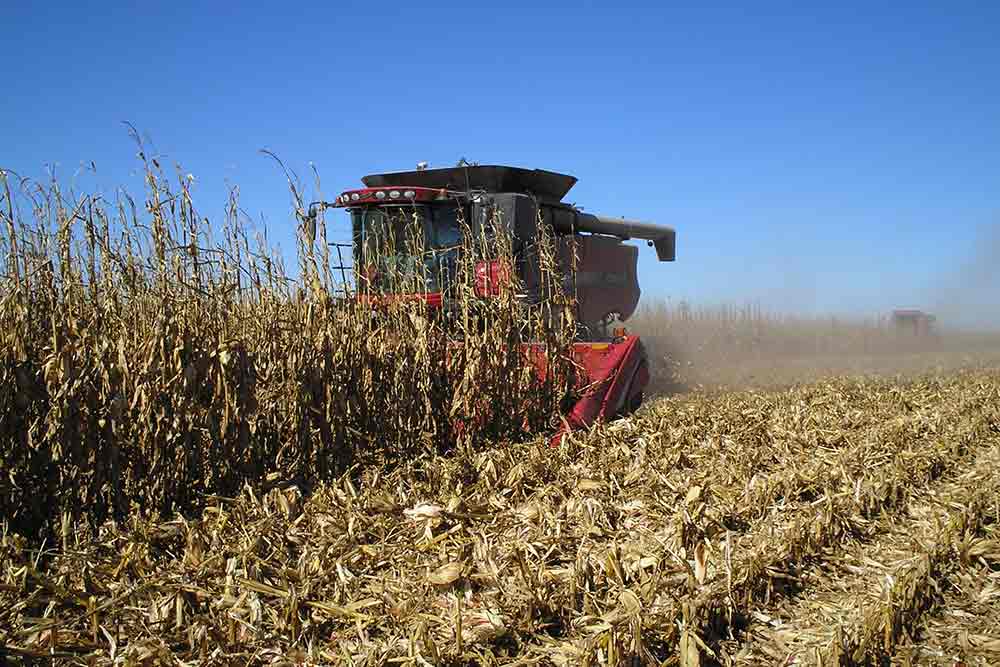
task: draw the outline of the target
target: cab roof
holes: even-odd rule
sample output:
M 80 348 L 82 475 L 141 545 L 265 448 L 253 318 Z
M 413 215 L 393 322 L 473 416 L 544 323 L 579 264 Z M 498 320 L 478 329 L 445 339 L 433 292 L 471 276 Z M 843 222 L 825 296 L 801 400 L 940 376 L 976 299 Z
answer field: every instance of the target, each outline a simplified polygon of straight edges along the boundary
M 576 177 L 549 171 L 498 165 L 476 165 L 367 175 L 360 180 L 368 187 L 420 187 L 444 189 L 452 191 L 482 190 L 493 192 L 532 194 L 540 199 L 558 202 L 566 195 L 577 181 Z

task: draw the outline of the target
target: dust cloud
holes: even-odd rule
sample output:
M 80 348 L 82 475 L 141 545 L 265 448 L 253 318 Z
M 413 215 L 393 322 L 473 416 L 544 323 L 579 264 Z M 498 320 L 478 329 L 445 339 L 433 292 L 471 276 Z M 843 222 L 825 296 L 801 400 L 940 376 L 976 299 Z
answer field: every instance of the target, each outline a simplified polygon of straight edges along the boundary
M 794 384 L 840 375 L 910 375 L 950 371 L 969 366 L 1000 367 L 1000 221 L 981 232 L 972 252 L 960 262 L 931 269 L 932 284 L 905 297 L 936 318 L 932 329 L 925 334 L 892 326 L 891 308 L 907 306 L 899 302 L 874 318 L 821 316 L 815 309 L 818 285 L 808 266 L 789 263 L 778 290 L 783 310 L 775 313 L 755 304 L 707 307 L 681 302 L 647 302 L 628 323 L 630 329 L 641 335 L 651 358 L 654 393 L 674 393 L 692 388 L 737 388 Z M 935 262 L 934 258 L 913 258 L 913 262 Z
M 978 241 L 973 256 L 957 268 L 942 273 L 939 285 L 932 288 L 930 302 L 943 328 L 981 331 L 1000 331 L 1000 223 L 983 232 Z

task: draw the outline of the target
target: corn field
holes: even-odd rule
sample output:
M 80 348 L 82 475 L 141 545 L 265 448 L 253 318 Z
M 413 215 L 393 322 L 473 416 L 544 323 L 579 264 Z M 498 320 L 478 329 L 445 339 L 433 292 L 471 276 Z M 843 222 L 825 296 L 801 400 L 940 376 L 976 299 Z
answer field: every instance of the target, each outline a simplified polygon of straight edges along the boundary
M 867 317 L 827 317 L 800 315 L 765 308 L 758 304 L 699 306 L 687 302 L 661 301 L 647 302 L 629 323 L 641 335 L 651 357 L 654 380 L 661 391 L 672 391 L 699 386 L 732 388 L 783 385 L 817 378 L 871 373 L 886 374 L 921 372 L 929 368 L 958 368 L 974 363 L 1000 361 L 1000 339 L 995 332 L 958 330 L 945 326 L 929 335 L 921 336 L 894 328 L 887 313 L 877 313 Z
M 0 460 L 5 474 L 0 481 L 0 517 L 12 530 L 38 539 L 84 517 L 94 525 L 140 512 L 162 516 L 198 509 L 211 497 L 237 494 L 245 483 L 259 484 L 271 477 L 307 484 L 332 479 L 355 467 L 490 441 L 518 438 L 548 428 L 567 392 L 569 369 L 552 362 L 541 377 L 524 353 L 522 342 L 559 352 L 570 341 L 550 325 L 566 310 L 554 291 L 526 314 L 511 296 L 482 303 L 467 297 L 470 269 L 459 282 L 454 318 L 446 323 L 405 302 L 374 309 L 348 297 L 332 275 L 323 224 L 308 213 L 295 180 L 289 179 L 299 221 L 299 275 L 291 281 L 276 252 L 251 239 L 234 190 L 226 219 L 214 227 L 197 213 L 187 177 L 167 178 L 157 161 L 141 153 L 146 188 L 140 200 L 120 190 L 114 200 L 62 192 L 57 182 L 16 181 L 8 172 L 0 183 L 4 281 L 0 306 Z
M 142 198 L 77 196 L 52 183 L 0 180 L 4 283 L 0 312 L 0 663 L 84 665 L 827 665 L 1000 665 L 1000 370 L 952 340 L 924 341 L 904 353 L 923 360 L 919 374 L 820 378 L 811 366 L 789 386 L 734 390 L 698 389 L 653 399 L 638 414 L 571 435 L 554 449 L 539 435 L 552 429 L 576 384 L 570 363 L 550 363 L 542 375 L 524 350 L 529 343 L 559 359 L 571 343 L 572 307 L 551 274 L 531 308 L 509 295 L 485 303 L 472 297 L 470 264 L 479 253 L 507 256 L 502 238 L 470 234 L 456 268 L 455 309 L 440 318 L 408 303 L 367 304 L 331 271 L 322 215 L 305 205 L 300 185 L 288 177 L 300 233 L 295 280 L 263 241 L 253 241 L 234 191 L 224 220 L 213 227 L 197 213 L 187 177 L 167 178 L 156 160 L 142 156 L 146 187 Z M 768 372 L 801 356 L 881 354 L 898 370 L 898 347 L 879 326 L 782 319 L 752 310 L 662 310 L 638 317 L 662 373 L 703 373 L 753 361 Z M 549 238 L 537 251 L 549 275 L 555 246 Z

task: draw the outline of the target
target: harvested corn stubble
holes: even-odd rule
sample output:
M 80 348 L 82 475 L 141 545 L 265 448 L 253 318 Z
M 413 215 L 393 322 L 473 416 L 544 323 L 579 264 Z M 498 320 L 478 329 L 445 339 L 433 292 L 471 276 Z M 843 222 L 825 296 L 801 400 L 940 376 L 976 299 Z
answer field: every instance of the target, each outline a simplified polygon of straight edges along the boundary
M 940 582 L 939 599 L 933 612 L 929 614 L 917 625 L 908 641 L 902 642 L 892 660 L 893 665 L 946 665 L 950 667 L 960 663 L 972 667 L 984 667 L 1000 664 L 1000 532 L 1000 519 L 993 517 L 993 523 L 983 529 L 981 535 L 963 542 L 960 547 L 959 561 L 946 579 Z
M 881 664 L 889 659 L 897 643 L 913 634 L 922 612 L 937 602 L 938 589 L 947 582 L 958 562 L 964 544 L 995 519 L 1000 488 L 1000 446 L 995 441 L 966 463 L 967 467 L 921 489 L 916 489 L 903 514 L 887 513 L 859 538 L 832 546 L 799 575 L 803 588 L 773 604 L 754 608 L 742 644 L 725 648 L 737 664 L 759 664 L 761 660 L 794 660 L 798 664 Z
M 961 572 L 987 564 L 997 467 L 1000 373 L 970 371 L 913 381 L 839 380 L 779 391 L 692 395 L 656 401 L 638 415 L 572 438 L 558 450 L 537 442 L 427 455 L 389 467 L 372 466 L 305 492 L 285 483 L 215 501 L 195 519 L 152 521 L 138 516 L 90 535 L 69 525 L 65 542 L 42 554 L 12 534 L 3 536 L 0 593 L 0 636 L 8 656 L 55 655 L 95 664 L 138 660 L 262 663 L 355 664 L 775 664 L 792 656 L 862 665 L 934 637 L 946 610 L 982 602 L 946 602 L 964 588 Z M 843 610 L 835 625 L 822 610 Z M 927 593 L 936 582 L 945 596 Z M 972 631 L 968 646 L 983 639 Z

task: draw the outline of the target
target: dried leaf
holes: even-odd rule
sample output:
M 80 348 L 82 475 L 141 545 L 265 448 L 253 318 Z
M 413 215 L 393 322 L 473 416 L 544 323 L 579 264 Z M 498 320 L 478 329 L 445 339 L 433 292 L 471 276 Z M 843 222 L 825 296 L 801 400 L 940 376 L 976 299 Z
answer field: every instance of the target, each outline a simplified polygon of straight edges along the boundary
M 460 577 L 464 567 L 462 563 L 456 562 L 451 562 L 442 566 L 428 574 L 427 578 L 430 583 L 437 585 L 448 585 L 454 582 Z
M 442 506 L 427 503 L 419 503 L 412 508 L 403 510 L 405 515 L 412 520 L 423 520 L 436 518 L 440 517 L 444 509 Z
M 699 584 L 704 584 L 707 571 L 708 555 L 708 551 L 704 542 L 699 542 L 696 546 L 694 552 L 694 564 L 695 578 Z

